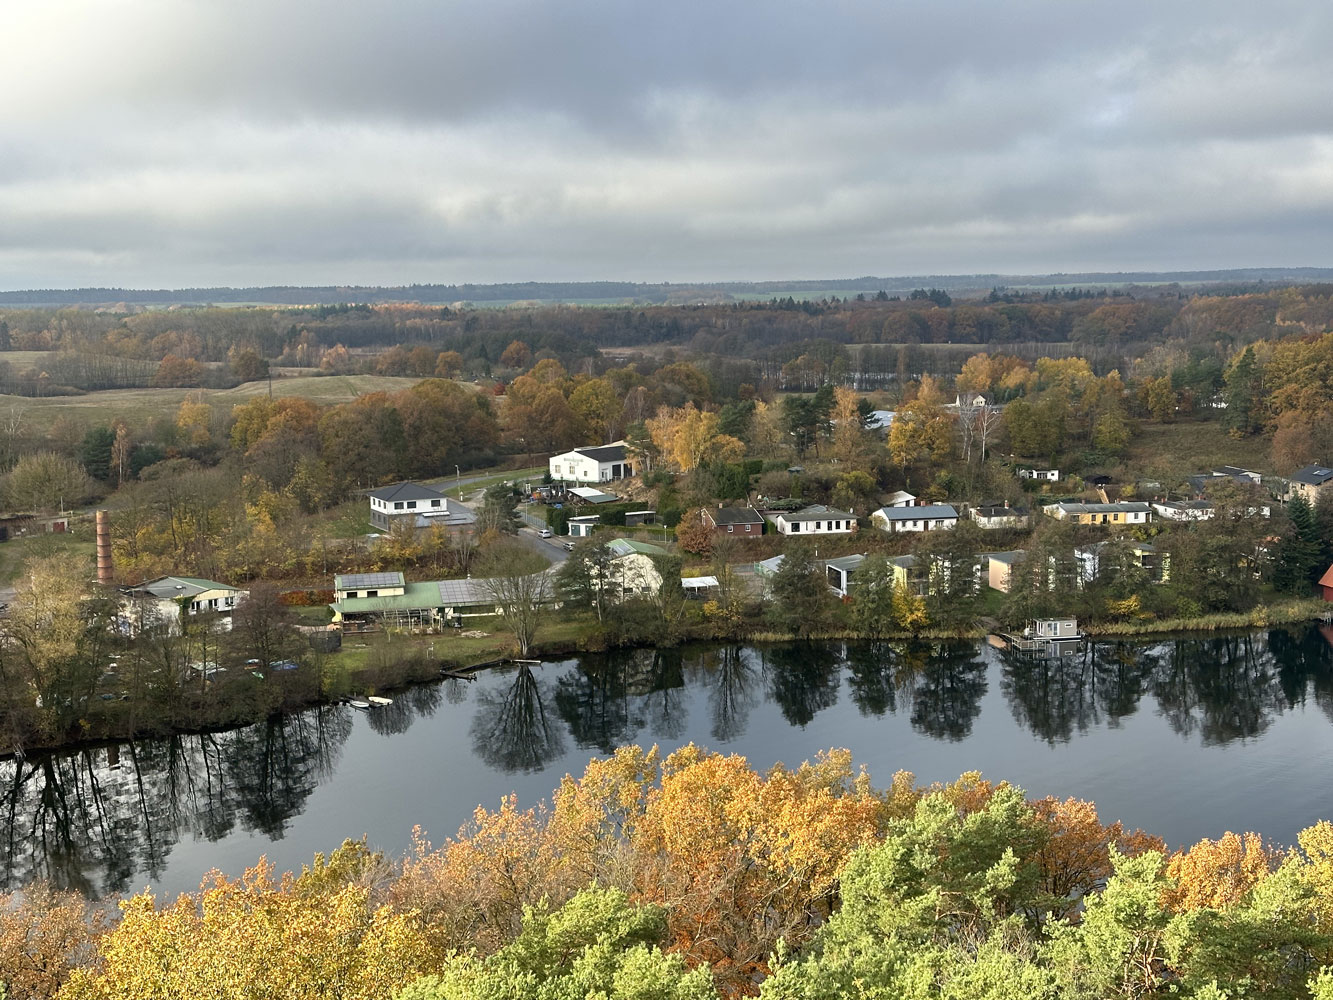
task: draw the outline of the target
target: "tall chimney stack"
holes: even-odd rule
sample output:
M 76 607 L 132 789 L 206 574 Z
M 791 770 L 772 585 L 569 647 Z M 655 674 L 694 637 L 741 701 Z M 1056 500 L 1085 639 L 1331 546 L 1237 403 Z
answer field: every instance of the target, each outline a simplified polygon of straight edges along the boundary
M 109 512 L 105 509 L 96 510 L 95 521 L 97 576 L 98 584 L 110 586 L 113 582 L 113 573 L 111 535 Z

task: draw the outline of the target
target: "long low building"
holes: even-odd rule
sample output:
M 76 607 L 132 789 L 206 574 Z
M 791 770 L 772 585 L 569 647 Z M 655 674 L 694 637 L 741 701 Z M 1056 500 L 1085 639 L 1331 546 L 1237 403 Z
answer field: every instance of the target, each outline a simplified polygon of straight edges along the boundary
M 882 507 L 871 515 L 872 524 L 890 533 L 948 530 L 956 527 L 959 517 L 957 510 L 950 504 L 932 504 L 916 506 L 896 507 Z
M 382 627 L 426 629 L 439 626 L 454 618 L 497 614 L 500 610 L 490 591 L 489 581 L 484 579 L 463 579 L 409 583 L 388 587 L 372 596 L 350 596 L 350 593 L 364 594 L 367 588 L 345 590 L 349 595 L 331 603 L 333 622 L 347 631 L 367 631 Z M 401 574 L 378 574 L 397 577 L 401 582 Z M 349 582 L 345 577 L 339 582 Z
M 1043 513 L 1058 520 L 1069 521 L 1080 524 L 1097 524 L 1112 525 L 1143 524 L 1153 521 L 1152 510 L 1148 503 L 1135 501 L 1123 501 L 1115 503 L 1060 503 L 1049 505 L 1043 508 Z

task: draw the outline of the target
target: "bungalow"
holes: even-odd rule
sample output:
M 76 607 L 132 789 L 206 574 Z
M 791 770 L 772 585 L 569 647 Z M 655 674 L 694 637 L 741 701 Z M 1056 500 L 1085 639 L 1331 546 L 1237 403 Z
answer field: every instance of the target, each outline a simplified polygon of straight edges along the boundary
M 847 534 L 857 530 L 857 518 L 850 513 L 823 505 L 813 505 L 793 513 L 784 512 L 776 514 L 772 519 L 779 533 L 787 535 Z
M 605 482 L 633 476 L 633 466 L 627 459 L 626 443 L 622 440 L 606 446 L 581 448 L 551 457 L 548 463 L 551 479 L 558 482 Z
M 984 529 L 1026 528 L 1030 526 L 1030 511 L 1025 508 L 1011 506 L 1007 500 L 1002 503 L 993 503 L 970 507 L 969 514 L 978 526 Z
M 959 519 L 956 509 L 950 504 L 904 507 L 884 507 L 872 513 L 872 522 L 882 530 L 892 533 L 905 532 L 921 532 L 935 530 L 947 530 L 956 526 Z
M 611 555 L 609 574 L 609 583 L 615 595 L 619 600 L 629 596 L 654 596 L 659 593 L 663 580 L 654 558 L 667 556 L 668 552 L 659 546 L 618 537 L 606 543 L 606 548 Z
M 1152 509 L 1147 503 L 1122 501 L 1117 503 L 1060 503 L 1049 505 L 1043 508 L 1043 513 L 1058 520 L 1066 520 L 1081 524 L 1091 524 L 1120 525 L 1149 523 L 1152 519 Z
M 236 606 L 248 596 L 248 591 L 206 579 L 168 576 L 121 589 L 121 621 L 134 630 L 156 624 L 164 624 L 173 632 L 179 632 L 183 618 L 208 613 L 229 616 Z M 230 628 L 230 618 L 224 618 L 224 628 Z
M 1017 472 L 1019 479 L 1053 482 L 1058 482 L 1060 478 L 1060 473 L 1058 469 L 1021 468 Z
M 1129 548 L 1134 564 L 1147 571 L 1150 583 L 1163 583 L 1169 580 L 1170 557 L 1168 552 L 1158 552 L 1153 543 L 1130 541 Z M 1102 573 L 1102 559 L 1106 542 L 1099 542 L 1076 548 L 1074 554 L 1078 567 L 1075 585 L 1081 589 L 1084 585 L 1094 582 Z
M 894 586 L 904 588 L 915 596 L 927 596 L 934 593 L 940 585 L 950 586 L 954 569 L 954 563 L 948 559 L 926 559 L 910 554 L 888 559 L 893 578 Z M 980 564 L 977 557 L 968 557 L 968 561 L 959 568 L 959 572 L 968 573 L 972 584 L 971 589 L 974 593 L 980 586 Z
M 477 521 L 473 511 L 435 489 L 412 482 L 405 482 L 370 491 L 368 495 L 371 510 L 370 523 L 376 528 L 387 531 L 393 523 L 408 519 L 419 528 L 439 524 L 449 528 L 468 529 Z
M 889 496 L 883 504 L 884 507 L 909 507 L 915 505 L 917 497 L 909 492 L 902 490 L 898 490 Z
M 1151 506 L 1156 515 L 1166 520 L 1177 521 L 1199 521 L 1211 519 L 1215 516 L 1215 509 L 1211 503 L 1205 500 L 1188 500 L 1184 501 L 1152 501 Z
M 716 534 L 725 534 L 751 536 L 757 536 L 763 534 L 764 520 L 756 509 L 750 506 L 742 507 L 725 507 L 719 504 L 717 508 L 703 508 L 700 512 L 702 523 Z
M 1302 495 L 1312 505 L 1316 503 L 1322 493 L 1333 480 L 1333 466 L 1319 465 L 1308 465 L 1291 475 L 1286 493 L 1285 499 L 1289 501 L 1297 495 Z
M 1009 593 L 1013 585 L 1015 569 L 1026 559 L 1026 550 L 1013 550 L 1004 552 L 990 553 L 987 557 L 988 570 L 987 577 L 988 587 L 1004 593 Z

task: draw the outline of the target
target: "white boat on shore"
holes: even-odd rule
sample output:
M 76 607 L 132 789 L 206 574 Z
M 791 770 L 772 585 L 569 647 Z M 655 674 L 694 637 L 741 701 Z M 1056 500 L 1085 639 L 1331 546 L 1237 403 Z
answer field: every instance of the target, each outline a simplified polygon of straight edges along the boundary
M 366 700 L 368 701 L 371 706 L 381 707 L 390 705 L 393 703 L 392 699 L 378 696 L 368 696 Z
M 352 708 L 365 710 L 370 708 L 370 702 L 358 699 L 349 699 L 348 703 Z

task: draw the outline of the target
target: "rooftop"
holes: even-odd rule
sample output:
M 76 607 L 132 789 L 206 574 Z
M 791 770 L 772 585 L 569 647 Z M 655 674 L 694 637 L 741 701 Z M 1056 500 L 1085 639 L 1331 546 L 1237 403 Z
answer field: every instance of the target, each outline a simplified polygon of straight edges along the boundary
M 1116 503 L 1062 503 L 1054 505 L 1068 513 L 1087 513 L 1091 514 L 1108 513 L 1148 512 L 1150 508 L 1146 502 L 1138 502 L 1124 501 Z
M 652 556 L 665 556 L 669 554 L 665 549 L 652 544 L 624 538 L 617 538 L 606 542 L 606 548 L 612 552 L 614 556 L 621 557 L 633 554 L 640 554 Z
M 847 573 L 853 572 L 863 563 L 866 558 L 865 554 L 855 554 L 831 559 L 826 561 L 826 566 L 835 568 Z
M 158 598 L 168 598 L 193 597 L 208 591 L 241 591 L 231 585 L 200 578 L 168 576 L 127 588 L 129 593 L 145 593 Z
M 1309 465 L 1292 474 L 1291 481 L 1307 485 L 1322 486 L 1333 478 L 1333 467 L 1321 465 Z
M 444 498 L 444 493 L 414 482 L 404 482 L 369 491 L 368 496 L 386 502 L 440 499 Z
M 957 511 L 952 505 L 944 504 L 927 505 L 908 507 L 885 507 L 875 512 L 887 520 L 908 520 L 954 518 L 958 517 Z
M 763 519 L 753 507 L 721 507 L 717 508 L 703 508 L 715 525 L 756 524 L 763 524 Z
M 1026 550 L 1011 550 L 1002 552 L 990 553 L 988 558 L 992 561 L 1008 565 L 1012 565 L 1022 561 L 1026 556 Z
M 352 590 L 390 588 L 401 587 L 405 586 L 405 579 L 402 572 L 378 572 L 335 575 L 334 582 L 334 590 Z
M 623 462 L 626 456 L 626 448 L 623 443 L 574 449 L 575 452 L 598 462 Z
M 856 519 L 853 514 L 820 504 L 810 506 L 791 514 L 780 515 L 788 522 L 799 521 L 809 521 L 831 519 Z

